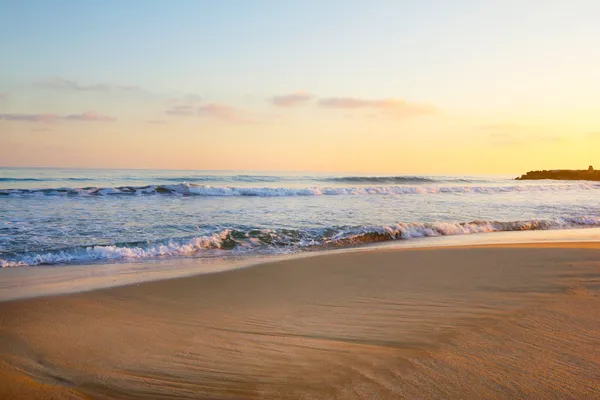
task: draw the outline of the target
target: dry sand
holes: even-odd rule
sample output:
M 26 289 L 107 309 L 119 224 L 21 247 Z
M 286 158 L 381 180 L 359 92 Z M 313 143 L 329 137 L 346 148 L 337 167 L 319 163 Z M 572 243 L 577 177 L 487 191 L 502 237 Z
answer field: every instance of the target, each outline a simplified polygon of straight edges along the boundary
M 321 399 L 540 398 L 600 399 L 600 244 L 565 244 L 523 245 L 366 251 L 284 261 L 220 273 L 146 283 L 91 292 L 0 303 L 0 399 L 54 398 L 133 399 L 201 398 L 220 399 Z

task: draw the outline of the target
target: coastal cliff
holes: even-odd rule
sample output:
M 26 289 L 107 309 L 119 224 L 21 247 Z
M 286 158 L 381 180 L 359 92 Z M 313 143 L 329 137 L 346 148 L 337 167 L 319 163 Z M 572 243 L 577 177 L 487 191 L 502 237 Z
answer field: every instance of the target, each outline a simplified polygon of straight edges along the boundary
M 587 170 L 546 170 L 530 171 L 520 177 L 514 178 L 517 180 L 539 180 L 543 179 L 562 180 L 577 180 L 600 181 L 600 170 L 594 170 L 591 165 Z

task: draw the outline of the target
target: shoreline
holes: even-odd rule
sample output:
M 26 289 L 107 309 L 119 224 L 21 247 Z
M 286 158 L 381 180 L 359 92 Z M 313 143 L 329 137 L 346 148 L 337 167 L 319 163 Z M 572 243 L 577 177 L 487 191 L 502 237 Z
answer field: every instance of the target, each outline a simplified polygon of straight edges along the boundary
M 506 245 L 559 244 L 600 242 L 600 228 L 577 228 L 576 229 L 493 232 L 463 235 L 453 235 L 378 242 L 349 247 L 274 255 L 253 255 L 230 259 L 210 258 L 177 258 L 137 260 L 113 263 L 75 264 L 0 268 L 0 302 L 91 291 L 163 280 L 183 278 L 263 265 L 290 260 L 318 257 L 336 254 L 355 253 L 410 249 L 428 249 Z
M 565 243 L 521 244 L 374 250 L 337 253 L 272 262 L 255 267 L 40 298 L 0 302 L 0 397 L 12 398 L 103 398 L 135 399 L 165 396 L 220 399 L 275 398 L 462 398 L 475 396 L 489 398 L 590 398 L 600 395 L 600 359 L 597 355 L 600 325 L 600 243 Z

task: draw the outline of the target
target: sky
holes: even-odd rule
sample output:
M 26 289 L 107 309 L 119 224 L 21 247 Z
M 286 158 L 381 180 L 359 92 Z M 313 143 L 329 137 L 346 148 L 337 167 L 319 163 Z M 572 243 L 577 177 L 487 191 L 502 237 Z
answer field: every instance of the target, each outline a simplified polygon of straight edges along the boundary
M 383 172 L 434 174 L 515 174 L 534 169 L 586 168 L 590 162 L 600 167 L 600 23 L 600 2 L 593 0 L 492 0 L 488 1 L 280 0 L 146 0 L 64 1 L 0 0 L 0 165 L 48 167 Z

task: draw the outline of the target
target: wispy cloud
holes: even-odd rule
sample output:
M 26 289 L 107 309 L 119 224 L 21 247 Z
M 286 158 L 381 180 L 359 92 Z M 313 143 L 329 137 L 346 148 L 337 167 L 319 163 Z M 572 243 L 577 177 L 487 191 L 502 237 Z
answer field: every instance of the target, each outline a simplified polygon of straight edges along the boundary
M 106 122 L 111 121 L 115 121 L 116 119 L 111 117 L 99 114 L 92 112 L 86 112 L 78 114 L 71 114 L 64 117 L 64 119 L 68 120 L 77 121 L 102 121 Z
M 167 99 L 166 102 L 169 107 L 165 112 L 167 114 L 173 116 L 191 116 L 196 115 L 196 108 L 198 104 L 202 102 L 202 98 L 195 94 L 189 94 L 179 97 L 172 97 Z
M 230 106 L 216 103 L 211 103 L 200 106 L 197 111 L 197 114 L 202 117 L 208 117 L 224 121 L 242 123 L 257 123 L 257 120 L 247 112 Z
M 272 104 L 281 107 L 293 107 L 308 103 L 316 97 L 309 93 L 302 91 L 286 94 L 288 95 L 275 96 L 270 100 Z
M 202 97 L 196 94 L 187 94 L 183 96 L 182 96 L 180 100 L 189 104 L 196 104 L 201 102 L 202 101 Z
M 191 116 L 195 115 L 196 111 L 194 106 L 186 104 L 178 104 L 173 106 L 169 109 L 164 112 L 167 114 L 173 116 Z
M 60 90 L 85 91 L 96 91 L 105 92 L 110 90 L 110 86 L 106 84 L 82 85 L 74 81 L 67 80 L 59 77 L 54 77 L 40 83 L 40 85 L 53 89 Z
M 61 118 L 58 115 L 49 113 L 43 114 L 18 114 L 4 113 L 0 115 L 0 119 L 8 121 L 14 121 L 35 122 L 52 122 Z
M 501 122 L 476 126 L 475 129 L 483 133 L 487 134 L 492 144 L 505 146 L 512 145 L 516 145 L 539 142 L 560 142 L 566 139 L 561 136 L 547 133 L 543 126 L 537 126 L 525 125 L 513 122 Z
M 324 98 L 319 101 L 319 106 L 332 109 L 372 109 L 384 112 L 392 116 L 399 118 L 405 118 L 422 115 L 433 114 L 439 112 L 433 105 L 411 103 L 401 99 L 393 99 L 395 98 L 373 100 L 347 97 L 333 97 L 331 98 Z
M 102 83 L 85 85 L 77 82 L 59 77 L 53 77 L 39 83 L 43 87 L 54 90 L 84 92 L 123 92 L 146 96 L 151 94 L 150 92 L 139 86 L 133 85 L 126 85 Z
M 210 118 L 227 122 L 244 123 L 258 123 L 258 119 L 252 114 L 244 110 L 223 104 L 217 103 L 208 103 L 198 106 L 187 104 L 178 104 L 181 100 L 175 99 L 171 102 L 172 106 L 164 112 L 169 116 L 184 117 L 189 117 L 193 116 Z M 172 104 L 174 100 L 176 104 Z
M 27 114 L 6 113 L 0 114 L 0 119 L 7 121 L 36 122 L 40 122 L 49 123 L 59 121 L 72 121 L 95 122 L 103 122 L 116 121 L 116 118 L 92 112 L 84 112 L 84 113 L 64 115 L 64 116 L 51 113 Z

